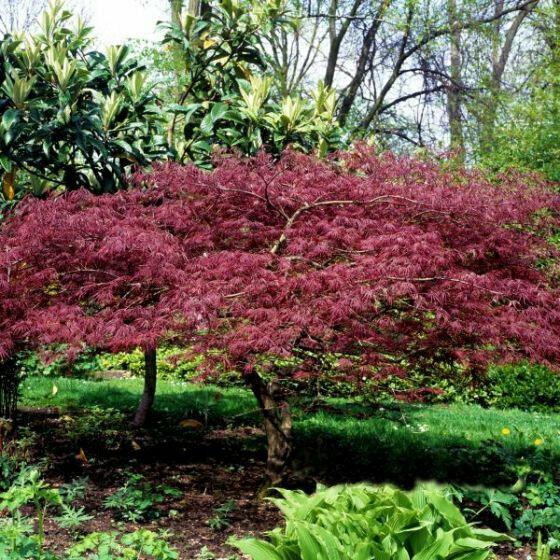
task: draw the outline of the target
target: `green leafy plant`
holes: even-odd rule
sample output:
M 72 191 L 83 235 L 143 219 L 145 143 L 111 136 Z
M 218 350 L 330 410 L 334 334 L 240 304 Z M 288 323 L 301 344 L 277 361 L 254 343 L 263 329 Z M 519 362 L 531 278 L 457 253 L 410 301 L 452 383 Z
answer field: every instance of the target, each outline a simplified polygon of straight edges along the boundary
M 87 491 L 88 481 L 88 477 L 84 477 L 73 480 L 69 483 L 63 485 L 58 488 L 59 493 L 62 499 L 60 506 L 60 514 L 54 519 L 60 527 L 74 531 L 82 527 L 84 523 L 94 518 L 85 512 L 85 507 L 75 507 L 74 503 L 79 500 L 83 500 Z
M 551 550 L 549 545 L 543 544 L 541 535 L 539 532 L 538 537 L 536 555 L 536 560 L 551 560 Z
M 163 347 L 158 348 L 157 357 L 157 366 L 158 376 L 163 379 L 171 379 L 180 380 L 191 379 L 199 374 L 197 368 L 200 364 L 202 360 L 201 356 L 192 358 L 186 356 L 185 350 L 178 347 Z M 140 349 L 129 352 L 124 352 L 113 354 L 104 353 L 97 356 L 97 370 L 123 370 L 128 372 L 134 376 L 143 377 L 145 367 L 144 354 Z
M 321 487 L 311 497 L 299 491 L 278 490 L 282 497 L 270 500 L 279 507 L 286 519 L 286 526 L 268 533 L 268 540 L 248 539 L 231 541 L 235 546 L 254 560 L 277 560 L 301 558 L 328 560 L 388 560 L 401 559 L 430 560 L 436 558 L 463 560 L 483 560 L 492 556 L 491 549 L 497 542 L 509 540 L 505 535 L 469 524 L 443 489 L 431 484 L 421 485 L 411 492 L 404 492 L 390 486 L 361 485 Z
M 137 474 L 132 474 L 128 478 L 123 486 L 105 499 L 104 506 L 108 509 L 115 511 L 118 517 L 126 521 L 137 522 L 159 517 L 161 513 L 155 506 L 164 503 L 166 499 L 173 498 L 177 498 L 182 495 L 180 491 L 175 488 L 164 485 L 155 486 L 145 480 L 144 476 Z
M 207 546 L 203 546 L 197 554 L 195 560 L 214 560 L 216 559 L 216 555 L 212 552 L 209 550 Z
M 334 116 L 335 104 L 335 92 L 320 84 L 312 95 L 296 92 L 291 96 L 280 95 L 269 75 L 271 70 L 259 44 L 259 39 L 262 34 L 290 23 L 290 18 L 283 10 L 280 3 L 274 0 L 257 4 L 244 0 L 222 0 L 198 16 L 186 12 L 181 23 L 164 24 L 165 35 L 164 44 L 174 51 L 180 70 L 181 81 L 177 103 L 169 105 L 173 115 L 168 132 L 168 142 L 176 147 L 180 161 L 188 159 L 203 167 L 210 167 L 212 150 L 216 146 L 238 150 L 246 154 L 252 154 L 262 148 L 277 153 L 289 145 L 307 151 L 316 149 L 321 155 L 341 145 L 341 131 Z
M 0 455 L 0 491 L 4 491 L 8 489 L 11 485 L 19 472 L 20 466 L 15 458 L 10 454 L 3 451 Z
M 530 483 L 522 493 L 524 505 L 518 512 L 515 522 L 513 535 L 521 539 L 534 539 L 536 534 L 545 539 L 548 546 L 552 549 L 560 549 L 560 487 L 548 478 L 535 483 Z
M 538 539 L 543 540 L 550 549 L 560 549 L 560 488 L 549 475 L 533 469 L 526 465 L 517 468 L 519 478 L 510 490 L 475 487 L 453 487 L 452 491 L 455 497 L 461 502 L 462 510 L 468 520 L 473 522 L 482 521 L 493 528 L 500 529 L 505 526 L 520 541 L 534 542 Z
M 86 187 L 95 192 L 110 192 L 126 185 L 126 174 L 136 165 L 144 165 L 166 152 L 163 136 L 159 135 L 161 115 L 152 91 L 146 87 L 142 66 L 130 57 L 128 46 L 111 46 L 105 54 L 92 49 L 92 29 L 79 19 L 71 25 L 72 15 L 59 0 L 53 0 L 48 11 L 43 14 L 39 32 L 32 35 L 7 35 L 0 42 L 0 178 L 2 182 L 4 198 L 9 201 L 18 197 L 18 192 L 30 191 L 37 195 L 61 186 L 68 189 Z
M 516 408 L 539 411 L 558 410 L 560 401 L 560 377 L 544 366 L 523 363 L 514 365 L 500 366 L 494 366 L 489 369 L 487 384 L 489 391 L 488 404 L 504 408 Z
M 86 479 L 79 479 L 55 489 L 42 480 L 39 469 L 32 467 L 23 467 L 8 490 L 0 494 L 0 511 L 9 514 L 5 517 L 0 517 L 0 558 L 6 560 L 178 560 L 178 553 L 166 542 L 170 534 L 163 532 L 159 533 L 143 530 L 122 534 L 115 532 L 104 533 L 100 532 L 92 533 L 84 537 L 61 557 L 45 547 L 45 521 L 48 512 L 57 508 L 60 514 L 52 519 L 61 527 L 74 530 L 92 517 L 86 514 L 83 507 L 75 508 L 72 502 L 83 499 L 87 483 Z M 25 516 L 25 508 L 30 505 L 34 507 L 35 519 Z M 172 493 L 177 491 L 165 488 L 165 492 Z M 36 521 L 37 531 L 34 527 Z
M 40 375 L 51 376 L 63 376 L 69 374 L 76 377 L 80 377 L 85 376 L 101 369 L 97 354 L 92 350 L 86 350 L 81 353 L 70 362 L 64 354 L 64 350 L 60 348 L 50 348 L 49 350 L 54 359 L 47 359 L 47 352 L 41 352 L 31 351 L 21 352 L 18 356 L 17 365 L 22 375 L 27 376 L 36 376 Z
M 502 523 L 508 530 L 512 530 L 512 510 L 519 506 L 519 499 L 515 494 L 491 488 L 454 487 L 453 492 L 454 496 L 463 504 L 462 511 L 469 519 L 474 521 L 483 519 L 483 515 L 487 512 Z M 472 508 L 469 504 L 477 505 Z
M 230 515 L 236 508 L 236 504 L 234 500 L 230 499 L 220 506 L 214 509 L 214 515 L 208 520 L 208 524 L 213 530 L 218 531 L 222 531 L 227 528 L 231 525 Z
M 0 494 L 0 511 L 5 510 L 18 520 L 21 516 L 21 510 L 23 506 L 30 504 L 34 506 L 37 523 L 37 536 L 40 547 L 44 543 L 45 535 L 45 517 L 49 508 L 58 507 L 62 505 L 62 499 L 60 494 L 57 489 L 52 488 L 42 480 L 40 471 L 36 468 L 32 467 L 25 467 L 19 473 L 14 482 L 7 491 Z
M 32 521 L 27 518 L 21 517 L 0 519 L 0 557 L 4 560 L 57 560 L 56 556 L 50 552 L 43 549 L 41 544 L 34 531 Z
M 68 560 L 179 560 L 178 552 L 167 543 L 168 533 L 163 532 L 157 533 L 142 529 L 131 533 L 121 534 L 117 532 L 97 532 L 89 534 L 68 551 Z
M 79 528 L 85 523 L 93 519 L 92 515 L 86 513 L 84 507 L 75 508 L 63 502 L 61 505 L 61 512 L 55 519 L 56 522 L 60 527 L 74 531 Z
M 127 422 L 127 415 L 121 411 L 108 407 L 93 406 L 86 415 L 78 415 L 66 418 L 65 431 L 68 437 L 78 448 L 96 441 L 102 437 L 104 446 L 109 448 L 118 446 L 121 441 L 126 438 Z

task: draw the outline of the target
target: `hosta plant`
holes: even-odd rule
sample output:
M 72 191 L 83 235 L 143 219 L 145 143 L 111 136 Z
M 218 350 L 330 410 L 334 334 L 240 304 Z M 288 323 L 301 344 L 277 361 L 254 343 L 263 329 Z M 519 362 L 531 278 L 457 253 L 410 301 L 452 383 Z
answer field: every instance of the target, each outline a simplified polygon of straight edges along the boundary
M 505 535 L 467 523 L 460 511 L 449 499 L 444 489 L 431 484 L 421 485 L 412 491 L 405 492 L 390 486 L 374 486 L 362 484 L 319 488 L 315 494 L 309 496 L 300 491 L 279 490 L 282 497 L 271 500 L 280 508 L 286 520 L 285 527 L 271 530 L 266 541 L 252 538 L 232 541 L 239 550 L 254 560 L 401 560 L 482 560 L 493 557 L 491 550 L 496 543 L 509 539 Z

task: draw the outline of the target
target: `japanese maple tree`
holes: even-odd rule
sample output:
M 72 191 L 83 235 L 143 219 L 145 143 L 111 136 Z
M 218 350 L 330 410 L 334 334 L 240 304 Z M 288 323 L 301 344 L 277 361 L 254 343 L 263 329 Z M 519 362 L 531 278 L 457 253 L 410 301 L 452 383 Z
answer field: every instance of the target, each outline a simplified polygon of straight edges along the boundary
M 282 478 L 291 450 L 291 417 L 279 379 L 324 374 L 326 356 L 337 358 L 335 368 L 347 379 L 405 371 L 415 365 L 443 360 L 480 374 L 488 362 L 531 360 L 554 366 L 558 364 L 560 327 L 554 261 L 557 253 L 547 239 L 558 225 L 558 200 L 544 184 L 511 176 L 494 185 L 475 173 L 445 171 L 433 162 L 375 154 L 363 145 L 325 161 L 287 151 L 278 162 L 263 154 L 253 158 L 222 157 L 212 172 L 169 164 L 133 178 L 137 188 L 98 198 L 82 190 L 39 202 L 29 199 L 3 229 L 1 265 L 5 289 L 25 308 L 20 316 L 3 318 L 3 328 L 30 343 L 67 342 L 72 349 L 87 345 L 116 351 L 135 347 L 154 348 L 163 341 L 175 340 L 208 355 L 204 375 L 219 375 L 218 361 L 242 371 L 262 407 L 269 442 L 268 475 L 274 484 Z

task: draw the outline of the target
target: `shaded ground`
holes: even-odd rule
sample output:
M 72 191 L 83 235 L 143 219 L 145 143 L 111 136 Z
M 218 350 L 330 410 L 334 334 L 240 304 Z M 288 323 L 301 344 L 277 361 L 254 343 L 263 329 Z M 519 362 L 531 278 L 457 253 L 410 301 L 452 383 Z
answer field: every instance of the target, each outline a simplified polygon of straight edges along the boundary
M 294 411 L 298 468 L 315 477 L 330 482 L 354 480 L 389 481 L 410 487 L 419 479 L 434 479 L 447 482 L 476 483 L 492 486 L 512 483 L 516 478 L 514 466 L 524 462 L 541 471 L 551 473 L 560 481 L 560 414 L 546 414 L 509 410 L 483 409 L 477 406 L 405 405 L 382 407 L 335 399 L 304 405 Z M 167 423 L 162 429 L 166 438 L 170 436 L 169 430 L 183 418 L 196 419 L 208 429 L 248 426 L 260 427 L 260 417 L 255 400 L 250 392 L 241 388 L 223 388 L 182 383 L 161 382 L 158 389 L 155 418 Z M 66 411 L 96 407 L 106 411 L 111 408 L 127 416 L 133 411 L 141 391 L 141 381 L 137 379 L 96 382 L 73 379 L 34 378 L 26 381 L 23 388 L 23 403 L 32 406 L 57 406 Z M 162 449 L 162 453 L 175 453 L 176 449 L 168 450 Z M 184 433 L 175 435 L 181 441 Z M 507 437 L 501 432 L 508 427 Z M 253 441 L 257 447 L 262 447 L 258 441 Z M 537 440 L 543 445 L 534 445 Z
M 167 440 L 161 426 L 140 433 L 128 431 L 122 426 L 115 425 L 116 438 L 109 429 L 104 437 L 87 442 L 75 440 L 68 427 L 81 416 L 44 417 L 34 414 L 20 418 L 20 432 L 28 439 L 26 452 L 29 462 L 42 461 L 46 464 L 46 480 L 55 487 L 86 476 L 88 480 L 86 495 L 74 504 L 95 518 L 80 526 L 80 533 L 111 530 L 132 531 L 140 527 L 156 531 L 163 529 L 172 533 L 169 542 L 180 551 L 181 559 L 194 560 L 204 547 L 220 556 L 229 557 L 236 551 L 225 543 L 229 536 L 255 534 L 272 528 L 281 521 L 276 509 L 266 502 L 254 498 L 262 482 L 264 464 L 249 442 L 263 434 L 253 427 L 216 430 L 204 433 L 184 433 L 180 444 L 173 432 Z M 156 519 L 140 523 L 123 522 L 118 515 L 104 506 L 103 501 L 125 483 L 129 473 L 140 474 L 155 487 L 168 486 L 180 491 L 180 497 L 166 499 L 164 504 L 153 506 L 159 515 Z M 71 532 L 63 530 L 52 520 L 46 524 L 47 545 L 61 553 L 75 540 Z M 235 504 L 226 515 L 221 517 L 215 511 L 226 503 Z M 222 517 L 225 527 L 217 529 L 211 528 L 211 519 Z M 247 453 L 238 455 L 242 447 Z
M 264 439 L 252 397 L 244 390 L 195 387 L 191 385 L 161 384 L 157 409 L 148 429 L 137 432 L 128 429 L 128 415 L 136 402 L 141 387 L 137 380 L 99 383 L 76 380 L 36 379 L 24 386 L 24 405 L 58 407 L 59 416 L 22 415 L 20 425 L 20 451 L 31 462 L 44 461 L 49 482 L 57 485 L 82 477 L 89 477 L 87 494 L 80 503 L 94 519 L 85 523 L 80 531 L 134 530 L 138 527 L 170 530 L 170 543 L 178 548 L 183 560 L 195 560 L 204 547 L 225 559 L 236 552 L 227 545 L 227 537 L 261 533 L 282 522 L 275 508 L 254 498 L 261 484 L 264 465 Z M 474 407 L 403 407 L 392 409 L 370 409 L 334 401 L 318 408 L 297 413 L 296 434 L 299 451 L 296 465 L 299 477 L 312 488 L 316 480 L 329 483 L 361 479 L 412 484 L 417 478 L 470 481 L 510 480 L 507 468 L 521 455 L 548 469 L 558 468 L 560 423 L 559 415 L 534 415 L 512 411 L 487 411 Z M 169 499 L 159 506 L 160 518 L 140 524 L 123 522 L 103 505 L 104 499 L 124 484 L 130 472 L 142 475 L 155 486 L 165 484 L 180 491 L 180 497 Z M 47 525 L 47 540 L 61 550 L 72 542 L 73 535 L 52 523 Z M 526 559 L 529 552 L 509 549 L 500 552 L 500 559 Z M 220 507 L 231 504 L 222 528 L 212 528 Z M 499 436 L 503 426 L 511 428 L 512 438 Z M 542 436 L 547 445 L 534 447 L 533 438 Z M 196 422 L 181 422 L 182 417 Z

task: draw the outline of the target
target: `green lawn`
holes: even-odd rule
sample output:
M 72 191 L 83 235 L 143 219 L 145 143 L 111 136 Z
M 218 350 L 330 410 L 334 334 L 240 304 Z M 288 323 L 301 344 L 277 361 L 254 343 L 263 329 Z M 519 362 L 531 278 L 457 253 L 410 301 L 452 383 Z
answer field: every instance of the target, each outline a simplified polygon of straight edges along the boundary
M 475 483 L 496 484 L 514 482 L 518 466 L 526 464 L 557 476 L 560 463 L 560 414 L 531 413 L 515 410 L 484 409 L 477 406 L 405 405 L 386 408 L 368 407 L 338 399 L 329 402 L 327 409 L 307 413 L 299 407 L 295 411 L 295 431 L 297 446 L 296 466 L 310 468 L 314 474 L 328 481 L 360 479 L 389 480 L 403 484 L 411 484 L 418 479 L 452 480 Z M 159 420 L 176 422 L 179 417 L 200 419 L 210 427 L 229 425 L 257 425 L 260 418 L 251 392 L 238 388 L 226 389 L 205 385 L 160 381 L 155 409 Z M 86 409 L 93 406 L 109 407 L 128 412 L 134 409 L 142 389 L 142 383 L 140 379 L 97 381 L 43 377 L 24 380 L 21 403 L 28 406 L 57 406 L 64 410 Z M 507 427 L 508 435 L 501 433 Z

